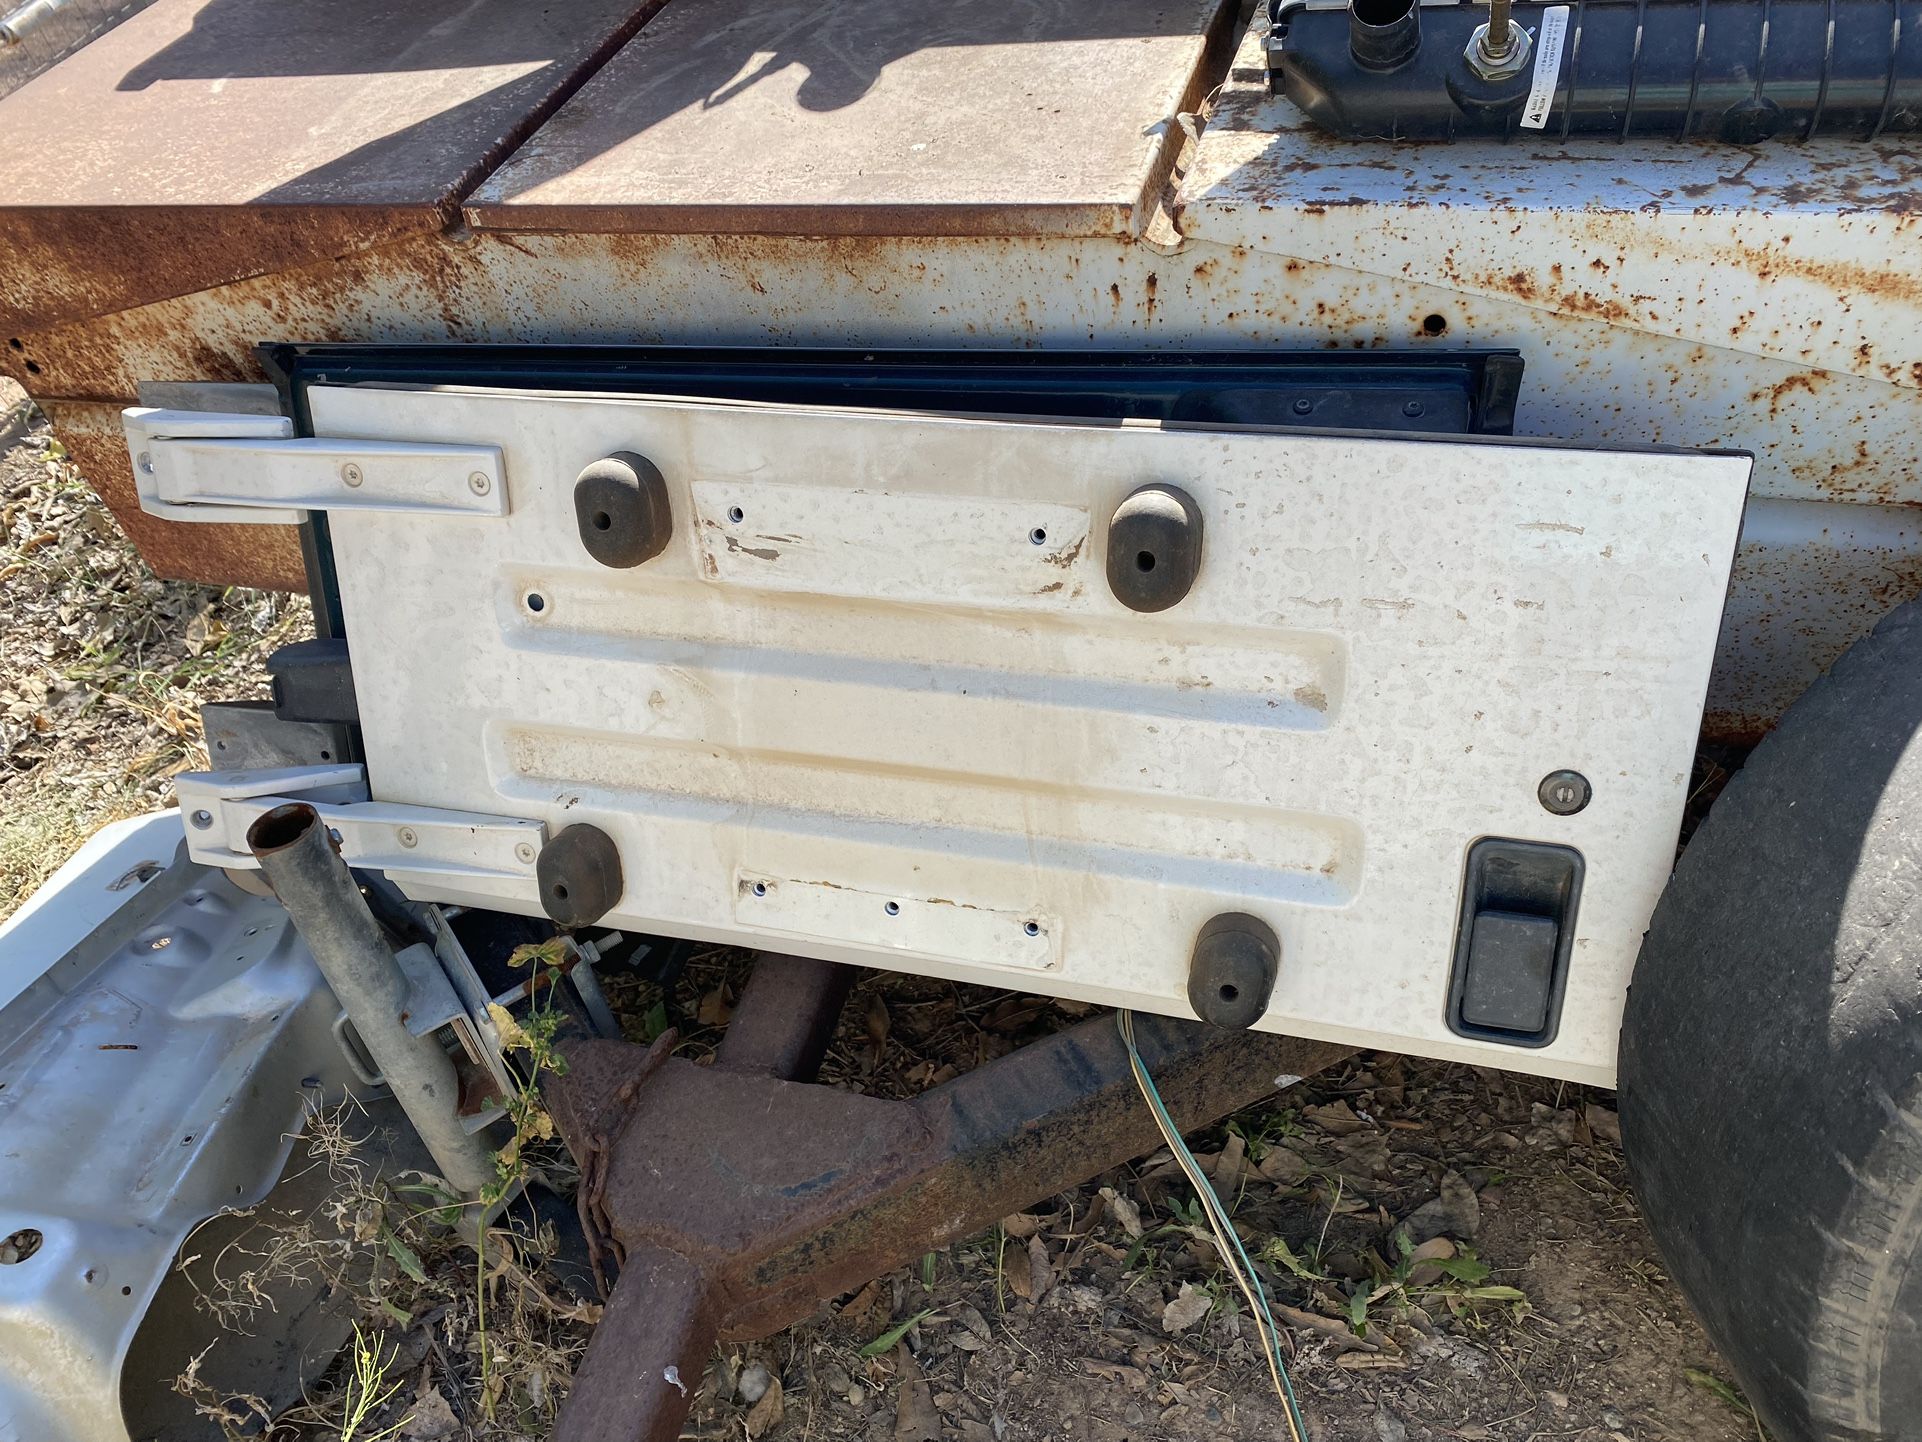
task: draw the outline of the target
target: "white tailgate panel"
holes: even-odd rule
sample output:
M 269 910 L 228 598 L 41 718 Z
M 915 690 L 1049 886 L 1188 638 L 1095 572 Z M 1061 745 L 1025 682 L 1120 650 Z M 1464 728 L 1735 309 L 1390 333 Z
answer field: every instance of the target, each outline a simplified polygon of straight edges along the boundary
M 1263 1028 L 1607 1082 L 1628 972 L 1672 856 L 1749 468 L 1742 456 L 1604 453 L 1513 444 L 1199 431 L 516 393 L 315 388 L 309 399 L 319 435 L 499 446 L 508 490 L 505 517 L 336 510 L 331 523 L 375 799 L 604 828 L 621 844 L 627 891 L 608 923 L 1187 1015 L 1186 966 L 1199 925 L 1224 910 L 1258 914 L 1282 939 L 1281 973 Z M 1486 835 L 1574 846 L 1587 865 L 1560 1033 L 1546 1049 L 1526 1050 L 1454 1036 L 1444 1022 L 1466 848 Z M 1160 614 L 1132 613 L 1109 594 L 1103 552 L 1107 519 L 1128 492 L 1151 480 L 1185 488 L 1205 515 L 1202 570 L 1187 598 Z M 666 552 L 631 570 L 603 568 L 580 545 L 571 493 L 584 465 L 621 449 L 652 459 L 670 486 L 675 532 Z M 1593 781 L 1593 803 L 1566 819 L 1543 810 L 1536 785 L 1562 767 Z M 539 914 L 531 867 L 523 885 L 449 898 Z

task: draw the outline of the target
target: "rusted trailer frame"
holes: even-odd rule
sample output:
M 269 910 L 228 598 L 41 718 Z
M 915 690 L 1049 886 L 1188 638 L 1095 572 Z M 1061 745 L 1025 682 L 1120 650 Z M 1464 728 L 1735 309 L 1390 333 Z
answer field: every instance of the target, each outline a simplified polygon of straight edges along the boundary
M 716 1342 L 769 1336 L 873 1276 L 989 1226 L 998 1218 L 1148 1150 L 1160 1140 L 1112 1018 L 1105 1015 L 1013 1052 L 908 1101 L 886 1101 L 812 1083 L 854 973 L 846 966 L 762 954 L 713 1067 L 668 1056 L 672 1034 L 654 1047 L 588 1040 L 565 1047 L 566 1071 L 545 1089 L 561 1132 L 583 1167 L 580 1208 L 591 1239 L 620 1258 L 620 1272 L 555 1434 L 563 1442 L 673 1442 Z M 1136 1040 L 1170 1110 L 1184 1128 L 1202 1125 L 1351 1054 L 1341 1046 L 1139 1017 Z

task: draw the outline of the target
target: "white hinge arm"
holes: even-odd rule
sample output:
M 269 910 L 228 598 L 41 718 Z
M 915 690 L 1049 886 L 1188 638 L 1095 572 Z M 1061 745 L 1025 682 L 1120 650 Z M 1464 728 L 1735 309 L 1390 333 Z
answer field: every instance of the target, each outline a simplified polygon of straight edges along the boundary
M 366 509 L 499 517 L 509 512 L 502 457 L 499 447 L 294 436 L 291 421 L 282 416 L 164 410 L 135 407 L 122 412 L 141 510 L 175 521 L 287 524 L 314 510 Z
M 289 801 L 307 801 L 335 835 L 343 858 L 352 866 L 385 872 L 534 885 L 536 860 L 548 834 L 544 822 L 370 800 L 364 770 L 359 764 L 262 770 L 182 773 L 174 781 L 190 857 L 199 864 L 228 869 L 256 869 L 258 864 L 246 842 L 246 831 L 259 816 Z

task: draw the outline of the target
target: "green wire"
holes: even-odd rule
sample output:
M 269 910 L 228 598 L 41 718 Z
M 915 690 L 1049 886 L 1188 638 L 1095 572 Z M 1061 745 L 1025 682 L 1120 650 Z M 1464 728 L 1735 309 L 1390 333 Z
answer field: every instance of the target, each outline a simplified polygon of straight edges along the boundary
M 1146 1100 L 1157 1117 L 1164 1137 L 1185 1162 L 1183 1169 L 1191 1182 L 1204 1192 L 1199 1198 L 1220 1220 L 1219 1232 L 1229 1240 L 1266 1322 L 1264 1337 L 1283 1387 L 1283 1400 L 1296 1436 L 1306 1441 L 1308 1434 L 1280 1347 L 1281 1331 L 1274 1318 L 1264 1286 L 1214 1188 L 1180 1134 L 1161 1097 L 1133 1036 L 1132 1013 L 1124 1009 L 1116 1012 L 1118 1030 L 1126 1046 L 1132 1068 Z

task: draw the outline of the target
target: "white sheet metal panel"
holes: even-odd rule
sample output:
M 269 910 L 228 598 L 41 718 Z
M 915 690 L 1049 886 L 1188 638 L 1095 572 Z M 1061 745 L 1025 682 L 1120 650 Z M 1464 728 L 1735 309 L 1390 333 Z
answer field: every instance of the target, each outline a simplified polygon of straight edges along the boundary
M 317 388 L 309 396 L 320 435 L 500 446 L 511 504 L 504 518 L 339 511 L 331 518 L 375 799 L 603 827 L 621 844 L 627 889 L 609 924 L 785 950 L 1180 1014 L 1195 930 L 1218 911 L 1253 911 L 1281 935 L 1284 964 L 1263 1028 L 1608 1081 L 1626 976 L 1671 858 L 1750 465 L 1744 456 L 1603 453 L 1535 446 L 1026 422 L 510 393 Z M 1588 867 L 1560 1036 L 1538 1052 L 1456 1038 L 1443 1022 L 1465 848 L 1487 834 L 1563 843 L 1581 850 Z M 1107 592 L 1105 520 L 1130 489 L 1153 479 L 1183 486 L 1205 513 L 1205 556 L 1193 591 L 1171 611 L 1140 616 Z M 599 567 L 578 540 L 571 488 L 583 465 L 617 449 L 646 454 L 668 478 L 676 529 L 666 552 L 631 571 Z M 1541 776 L 1567 766 L 1592 778 L 1596 799 L 1577 817 L 1551 817 L 1535 799 Z M 438 898 L 539 911 L 532 880 Z

